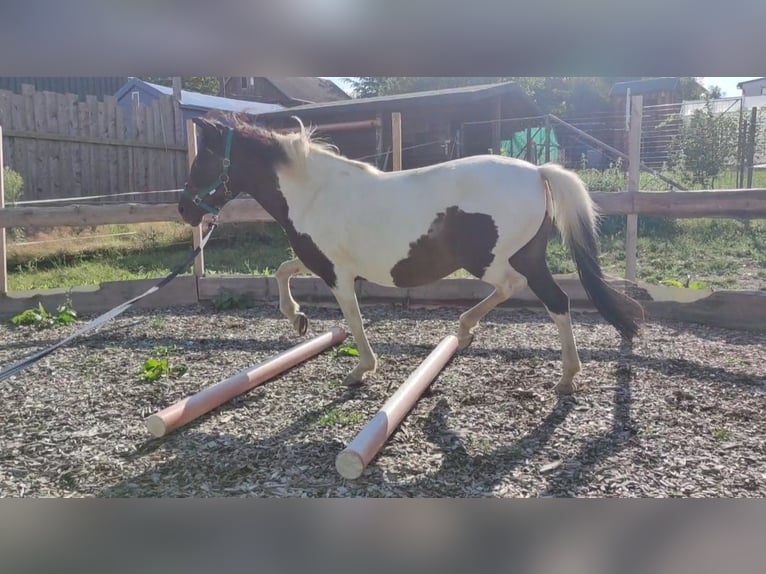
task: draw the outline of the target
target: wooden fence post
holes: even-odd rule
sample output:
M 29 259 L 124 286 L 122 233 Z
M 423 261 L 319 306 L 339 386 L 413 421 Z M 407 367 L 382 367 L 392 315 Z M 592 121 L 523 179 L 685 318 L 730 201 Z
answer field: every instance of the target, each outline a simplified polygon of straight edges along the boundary
M 7 259 L 6 230 L 4 226 L 0 230 L 0 295 L 5 295 L 8 293 L 7 274 Z M 0 209 L 5 208 L 4 185 L 4 170 L 3 149 L 2 140 L 3 142 L 2 126 L 0 126 Z
M 753 106 L 751 110 L 751 116 L 748 134 L 747 135 L 747 179 L 746 188 L 752 188 L 755 157 L 755 139 L 758 107 Z
M 402 168 L 402 135 L 401 112 L 392 112 L 392 137 L 393 159 L 393 171 L 400 171 Z
M 628 142 L 628 172 L 627 191 L 631 194 L 639 193 L 640 169 L 640 149 L 643 96 L 631 96 L 630 107 Z M 632 213 L 627 215 L 626 228 L 626 280 L 635 281 L 637 273 L 638 214 Z
M 197 147 L 196 126 L 192 120 L 187 120 L 186 124 L 187 132 L 187 159 L 188 167 L 190 170 L 197 153 Z M 194 275 L 197 277 L 203 277 L 205 273 L 204 258 L 204 251 L 201 249 L 194 261 Z M 203 236 L 202 224 L 193 228 L 193 247 L 196 249 L 201 243 Z
M 550 155 L 551 147 L 551 142 L 550 138 L 551 134 L 551 126 L 550 115 L 545 115 L 545 144 L 544 142 L 545 149 L 545 162 L 547 163 L 551 161 L 551 153 Z

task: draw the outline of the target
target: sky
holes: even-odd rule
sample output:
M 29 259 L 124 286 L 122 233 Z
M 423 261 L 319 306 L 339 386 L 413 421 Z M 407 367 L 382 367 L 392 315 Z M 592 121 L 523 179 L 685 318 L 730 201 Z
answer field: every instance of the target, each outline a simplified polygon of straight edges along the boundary
M 729 97 L 735 97 L 741 95 L 741 91 L 736 87 L 737 83 L 753 79 L 755 77 L 712 77 L 710 78 L 706 77 L 702 79 L 702 84 L 708 88 L 711 86 L 716 85 L 721 88 L 724 96 Z
M 722 90 L 725 97 L 735 97 L 740 95 L 742 93 L 736 88 L 737 83 L 755 78 L 752 77 L 705 77 L 700 80 L 704 86 L 709 88 L 714 85 L 719 86 Z M 329 77 L 327 78 L 333 81 L 346 91 L 350 93 L 351 86 L 344 82 L 344 77 Z

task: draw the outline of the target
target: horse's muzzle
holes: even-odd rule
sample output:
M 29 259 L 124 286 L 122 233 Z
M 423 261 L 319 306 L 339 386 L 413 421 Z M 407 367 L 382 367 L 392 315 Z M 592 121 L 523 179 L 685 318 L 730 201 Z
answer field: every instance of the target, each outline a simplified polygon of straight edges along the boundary
M 178 211 L 182 218 L 184 222 L 194 227 L 195 227 L 201 224 L 203 218 L 202 214 L 193 214 L 192 212 L 197 210 L 187 208 L 180 202 L 178 206 Z

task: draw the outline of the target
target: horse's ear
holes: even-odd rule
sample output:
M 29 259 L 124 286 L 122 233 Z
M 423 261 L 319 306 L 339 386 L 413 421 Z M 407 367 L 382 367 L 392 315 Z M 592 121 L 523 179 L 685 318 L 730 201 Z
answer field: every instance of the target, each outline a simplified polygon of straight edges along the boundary
M 303 123 L 299 117 L 295 116 L 291 116 L 299 125 L 299 131 L 297 137 L 294 138 L 292 142 L 294 152 L 297 158 L 304 158 L 308 156 L 309 150 L 309 135 Z
M 203 117 L 192 118 L 193 123 L 198 127 L 198 131 L 202 139 L 210 144 L 215 145 L 215 142 L 222 138 L 223 130 L 223 125 L 216 121 Z
M 192 120 L 194 124 L 198 127 L 204 132 L 214 131 L 218 131 L 220 124 L 212 120 L 202 117 L 193 117 Z

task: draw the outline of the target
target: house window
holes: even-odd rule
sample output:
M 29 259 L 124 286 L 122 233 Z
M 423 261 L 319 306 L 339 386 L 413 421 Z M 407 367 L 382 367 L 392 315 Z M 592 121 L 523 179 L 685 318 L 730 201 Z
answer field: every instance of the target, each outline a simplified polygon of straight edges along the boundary
M 761 89 L 761 95 L 766 95 L 766 86 L 762 86 Z
M 132 91 L 131 94 L 131 100 L 133 105 L 139 105 L 140 101 L 140 92 L 138 91 Z
M 241 88 L 243 89 L 247 89 L 248 85 L 248 78 L 246 77 L 242 77 L 241 80 Z

